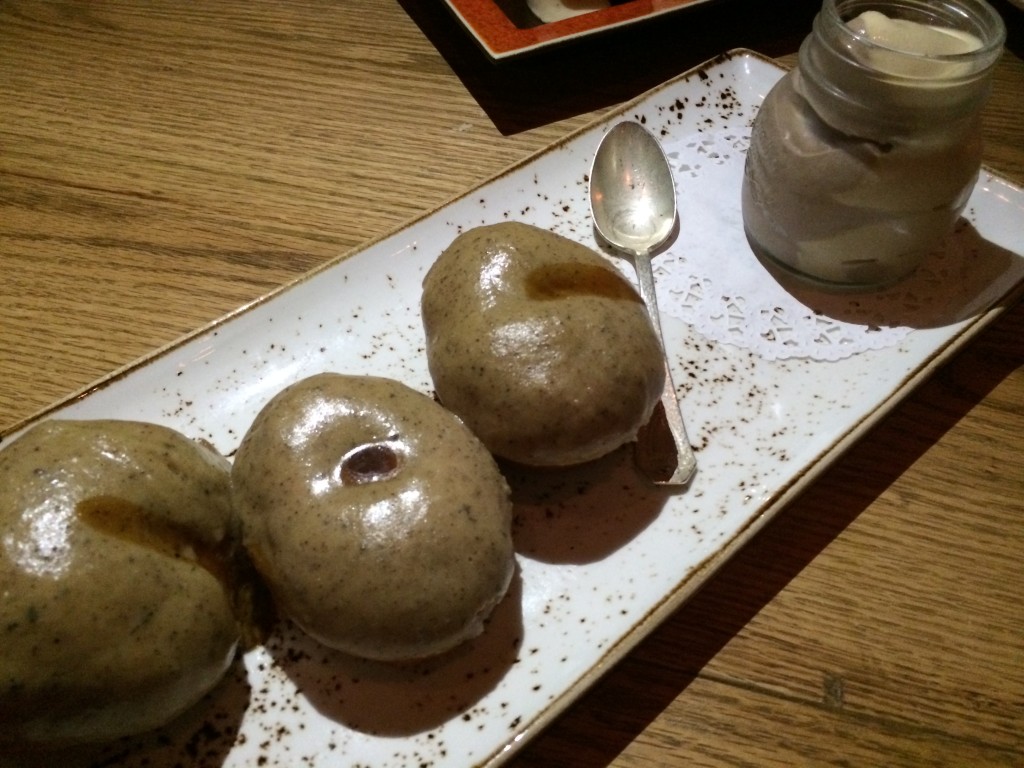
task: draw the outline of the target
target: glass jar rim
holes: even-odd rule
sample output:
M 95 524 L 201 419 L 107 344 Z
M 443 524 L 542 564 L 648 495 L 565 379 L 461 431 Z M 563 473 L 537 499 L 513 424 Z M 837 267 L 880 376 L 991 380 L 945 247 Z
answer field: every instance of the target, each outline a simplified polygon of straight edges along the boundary
M 924 0 L 823 0 L 822 13 L 832 24 L 860 46 L 907 57 L 950 63 L 973 61 L 989 58 L 998 58 L 1005 44 L 1007 32 L 1002 16 L 985 0 L 946 0 L 937 3 Z M 917 10 L 935 20 L 943 19 L 969 21 L 968 29 L 962 25 L 955 27 L 976 35 L 982 43 L 980 47 L 966 52 L 943 54 L 922 54 L 886 45 L 870 39 L 863 33 L 859 33 L 847 26 L 847 22 L 863 12 L 872 10 L 883 12 L 901 10 Z

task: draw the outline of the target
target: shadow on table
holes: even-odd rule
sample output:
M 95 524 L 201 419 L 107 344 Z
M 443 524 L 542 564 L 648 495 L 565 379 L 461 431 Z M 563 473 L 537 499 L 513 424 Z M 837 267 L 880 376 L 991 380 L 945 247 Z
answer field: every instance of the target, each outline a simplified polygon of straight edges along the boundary
M 794 52 L 808 32 L 821 0 L 795 0 L 785 3 L 766 3 L 761 0 L 717 0 L 554 46 L 496 62 L 489 57 L 440 0 L 398 0 L 400 4 L 437 49 L 503 135 L 509 135 L 623 102 L 731 48 L 746 47 L 771 56 Z
M 336 723 L 363 733 L 387 737 L 404 737 L 428 731 L 459 715 L 467 722 L 478 714 L 472 707 L 497 685 L 516 661 L 523 636 L 521 579 L 517 569 L 506 595 L 488 619 L 483 634 L 444 654 L 410 663 L 385 663 L 356 658 L 324 647 L 291 624 L 282 622 L 265 646 L 277 665 L 318 712 Z
M 150 733 L 105 744 L 58 748 L 33 754 L 0 753 L 0 768 L 109 768 L 122 765 L 143 766 L 150 768 L 179 768 L 185 764 L 198 768 L 217 768 L 225 763 L 239 733 L 244 715 L 249 705 L 252 692 L 242 659 L 237 657 L 222 681 L 196 705 L 169 724 Z
M 1024 356 L 1024 338 L 1017 331 L 1024 322 L 1024 302 L 1017 302 L 852 448 L 718 571 L 697 594 L 682 606 L 558 720 L 528 746 L 514 763 L 516 767 L 559 765 L 565 768 L 602 768 L 608 765 L 699 676 L 716 655 L 861 514 L 864 510 L 989 393 L 1018 368 Z
M 670 487 L 653 485 L 639 473 L 635 465 L 633 445 L 629 444 L 597 460 L 586 464 L 552 469 L 529 468 L 503 462 L 502 471 L 510 484 L 515 509 L 514 536 L 517 553 L 542 562 L 561 564 L 583 564 L 601 561 L 620 549 L 643 532 L 658 517 L 669 497 L 679 491 Z
M 908 277 L 888 288 L 872 291 L 832 291 L 793 276 L 766 260 L 760 259 L 764 267 L 793 297 L 816 314 L 834 320 L 869 327 L 887 328 L 903 326 L 915 329 L 941 328 L 976 317 L 998 303 L 1000 294 L 1019 280 L 1021 256 L 986 239 L 971 222 L 963 217 L 942 246 L 927 256 L 923 263 Z

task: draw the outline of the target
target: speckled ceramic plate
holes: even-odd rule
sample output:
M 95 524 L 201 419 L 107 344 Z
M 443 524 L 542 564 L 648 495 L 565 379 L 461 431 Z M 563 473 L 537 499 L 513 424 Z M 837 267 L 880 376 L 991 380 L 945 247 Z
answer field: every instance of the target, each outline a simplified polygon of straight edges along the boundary
M 630 0 L 572 17 L 544 23 L 531 13 L 526 0 L 444 0 L 456 17 L 490 57 L 496 60 L 505 59 L 618 27 L 629 25 L 650 18 L 705 3 L 710 0 Z
M 882 415 L 1000 311 L 1021 288 L 1024 245 L 1024 192 L 985 173 L 970 204 L 975 229 L 1001 265 L 981 303 L 961 319 L 913 331 L 896 346 L 826 363 L 800 359 L 771 362 L 743 349 L 707 340 L 680 322 L 665 317 L 667 343 L 699 463 L 698 475 L 685 492 L 653 487 L 636 475 L 627 449 L 586 468 L 538 475 L 509 472 L 515 496 L 518 570 L 512 587 L 483 636 L 445 657 L 406 668 L 359 662 L 323 649 L 289 626 L 239 661 L 223 685 L 187 717 L 151 737 L 60 760 L 59 764 L 101 763 L 106 766 L 376 766 L 494 766 L 506 760 L 702 585 L 714 571 Z M 512 218 L 547 227 L 591 245 L 596 244 L 588 216 L 587 175 L 598 141 L 614 121 L 639 118 L 663 138 L 688 136 L 703 130 L 745 130 L 780 69 L 756 55 L 740 51 L 721 57 L 665 85 L 418 220 L 55 407 L 49 417 L 117 417 L 156 421 L 208 440 L 230 455 L 261 405 L 288 383 L 322 370 L 388 375 L 429 393 L 418 307 L 421 281 L 431 262 L 461 229 Z M 737 239 L 682 212 L 681 232 L 698 244 Z M 738 211 L 739 190 L 726 184 L 702 190 L 722 211 Z

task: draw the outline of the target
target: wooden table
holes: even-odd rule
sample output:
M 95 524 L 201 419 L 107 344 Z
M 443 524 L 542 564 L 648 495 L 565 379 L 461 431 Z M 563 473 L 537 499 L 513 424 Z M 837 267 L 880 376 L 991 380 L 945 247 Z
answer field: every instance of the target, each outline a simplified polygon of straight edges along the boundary
M 748 46 L 790 62 L 818 4 L 732 0 L 699 7 L 633 29 L 496 66 L 479 52 L 438 0 L 144 2 L 0 0 L 0 428 L 9 428 L 38 409 L 465 190 L 626 99 L 729 47 Z M 1024 305 L 1005 313 L 851 450 L 688 603 L 514 759 L 515 766 L 816 765 L 1024 765 Z M 1021 12 L 997 0 L 1012 31 L 986 115 L 986 163 L 1018 184 L 1024 183 L 1024 35 Z

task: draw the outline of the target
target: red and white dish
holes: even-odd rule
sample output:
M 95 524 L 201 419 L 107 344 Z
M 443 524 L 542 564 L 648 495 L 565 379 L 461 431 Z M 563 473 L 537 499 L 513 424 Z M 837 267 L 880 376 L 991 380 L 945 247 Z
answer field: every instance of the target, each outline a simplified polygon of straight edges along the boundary
M 632 24 L 657 16 L 705 3 L 712 0 L 633 0 L 572 17 L 533 26 L 518 26 L 494 0 L 444 0 L 457 18 L 491 58 L 500 60 L 615 28 Z M 526 0 L 522 0 L 522 6 L 526 8 Z

